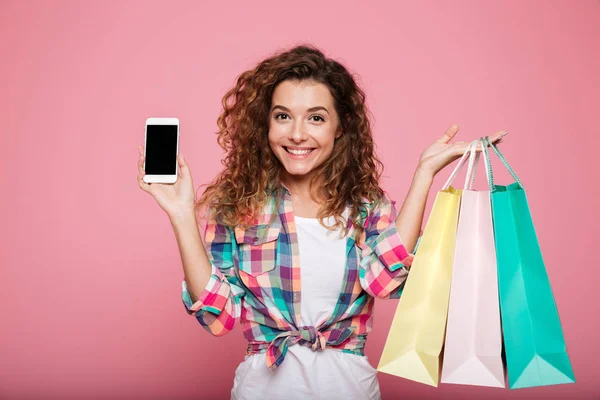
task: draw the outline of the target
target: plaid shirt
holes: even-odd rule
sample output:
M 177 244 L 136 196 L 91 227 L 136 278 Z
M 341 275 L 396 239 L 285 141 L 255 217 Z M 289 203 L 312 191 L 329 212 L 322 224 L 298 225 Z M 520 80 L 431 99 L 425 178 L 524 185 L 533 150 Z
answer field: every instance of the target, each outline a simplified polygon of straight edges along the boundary
M 281 190 L 275 190 L 255 223 L 246 229 L 227 227 L 209 219 L 204 232 L 204 244 L 213 270 L 206 288 L 193 305 L 184 279 L 182 283 L 182 300 L 188 314 L 194 315 L 201 325 L 214 336 L 221 336 L 231 331 L 240 318 L 244 336 L 248 340 L 247 354 L 266 352 L 267 368 L 275 370 L 284 360 L 288 347 L 297 343 L 318 350 L 331 348 L 363 356 L 367 334 L 372 329 L 374 297 L 385 299 L 398 299 L 401 295 L 414 255 L 407 252 L 396 229 L 395 222 L 397 214 L 394 203 L 386 193 L 374 210 L 369 202 L 363 202 L 362 222 L 365 229 L 358 242 L 354 241 L 352 221 L 348 220 L 350 226 L 346 241 L 347 266 L 337 304 L 330 317 L 321 321 L 315 326 L 297 326 L 300 320 L 301 288 L 298 240 L 293 214 L 291 194 L 286 186 L 280 183 Z M 279 209 L 275 210 L 276 196 L 282 196 Z

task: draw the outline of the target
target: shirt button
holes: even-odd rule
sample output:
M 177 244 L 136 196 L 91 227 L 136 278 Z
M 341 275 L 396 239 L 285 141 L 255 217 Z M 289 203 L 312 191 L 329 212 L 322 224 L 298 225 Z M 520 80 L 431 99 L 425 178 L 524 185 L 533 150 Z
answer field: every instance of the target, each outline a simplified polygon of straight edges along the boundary
M 259 238 L 258 240 L 258 237 L 255 237 L 251 240 L 255 243 L 258 242 Z

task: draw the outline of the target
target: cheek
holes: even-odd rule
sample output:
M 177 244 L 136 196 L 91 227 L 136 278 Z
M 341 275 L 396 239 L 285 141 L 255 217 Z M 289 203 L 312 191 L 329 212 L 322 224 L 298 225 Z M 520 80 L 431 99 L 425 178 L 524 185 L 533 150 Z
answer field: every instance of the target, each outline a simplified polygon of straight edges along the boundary
M 279 146 L 278 142 L 280 141 L 279 139 L 270 133 L 268 137 L 268 138 L 269 145 L 271 149 L 275 154 L 277 151 L 277 147 Z
M 284 129 L 281 127 L 276 125 L 272 125 L 269 129 L 268 134 L 268 139 L 272 146 L 276 146 L 279 142 L 280 143 L 282 139 L 286 137 L 286 133 Z
M 335 142 L 335 139 L 333 135 L 331 136 L 328 135 L 327 137 L 319 141 L 319 145 L 324 152 L 325 152 L 329 155 L 333 150 Z
M 276 144 L 272 143 L 269 140 L 269 146 L 270 152 L 272 157 L 279 158 L 281 157 L 278 155 L 278 151 L 276 147 L 277 147 Z
M 328 159 L 332 156 L 333 150 L 333 146 L 325 148 L 322 147 L 321 149 L 322 153 L 322 158 L 324 159 Z
M 333 139 L 331 141 L 327 141 L 327 143 L 322 143 L 321 152 L 322 150 L 322 156 L 324 159 L 328 159 L 332 157 L 334 146 L 335 143 Z
M 280 153 L 283 149 L 280 146 L 281 139 L 273 136 L 270 133 L 268 138 L 269 146 L 272 156 L 280 160 L 281 162 L 281 157 Z

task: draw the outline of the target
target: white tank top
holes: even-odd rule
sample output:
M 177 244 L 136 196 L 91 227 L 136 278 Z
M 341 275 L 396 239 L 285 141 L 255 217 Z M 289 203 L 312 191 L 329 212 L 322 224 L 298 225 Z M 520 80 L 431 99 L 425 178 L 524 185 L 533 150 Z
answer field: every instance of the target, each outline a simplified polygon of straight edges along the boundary
M 302 345 L 293 345 L 288 348 L 285 360 L 275 371 L 269 371 L 266 366 L 265 353 L 247 355 L 235 371 L 234 386 L 231 392 L 231 400 L 314 399 L 381 399 L 376 370 L 365 357 L 328 348 L 321 351 L 315 351 Z M 333 313 L 342 287 L 346 264 L 346 237 L 340 238 L 340 230 L 331 231 L 320 225 L 319 219 L 294 216 L 297 228 L 301 271 L 301 325 L 314 326 Z M 332 216 L 325 220 L 326 225 L 331 226 L 335 221 Z

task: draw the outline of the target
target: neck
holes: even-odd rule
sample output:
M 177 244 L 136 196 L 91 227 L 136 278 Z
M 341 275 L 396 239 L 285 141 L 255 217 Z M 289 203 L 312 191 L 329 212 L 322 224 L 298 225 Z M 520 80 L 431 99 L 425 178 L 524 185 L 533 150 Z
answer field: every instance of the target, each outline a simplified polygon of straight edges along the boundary
M 318 181 L 313 185 L 313 189 L 311 194 L 310 181 L 312 176 L 305 175 L 301 176 L 292 176 L 286 173 L 282 173 L 280 180 L 283 184 L 290 192 L 294 197 L 305 198 L 309 198 L 318 199 L 321 186 Z

